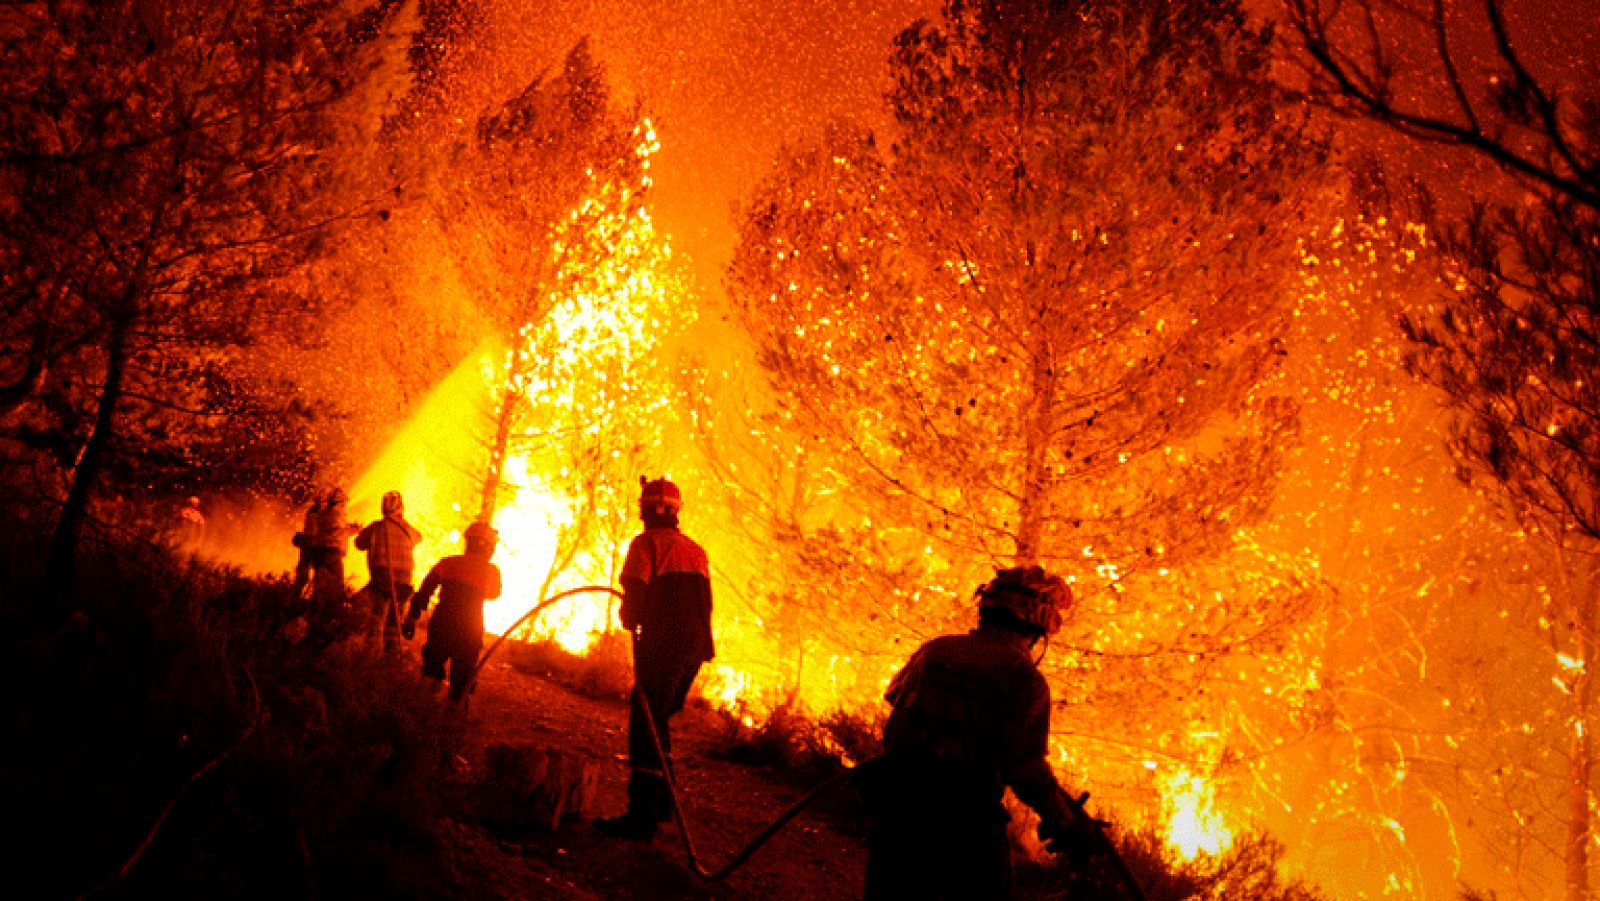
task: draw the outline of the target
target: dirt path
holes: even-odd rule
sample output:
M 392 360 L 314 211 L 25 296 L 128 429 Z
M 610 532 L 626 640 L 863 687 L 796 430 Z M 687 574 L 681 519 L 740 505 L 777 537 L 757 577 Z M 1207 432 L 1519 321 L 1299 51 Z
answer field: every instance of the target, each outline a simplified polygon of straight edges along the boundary
M 650 844 L 602 838 L 587 823 L 565 825 L 554 833 L 501 837 L 471 821 L 447 824 L 447 880 L 464 896 L 527 898 L 628 898 L 859 899 L 866 854 L 847 785 L 825 804 L 831 811 L 806 811 L 725 882 L 711 884 L 691 872 L 675 825 L 663 828 Z M 480 677 L 462 749 L 472 773 L 482 772 L 485 747 L 498 742 L 530 742 L 584 751 L 599 759 L 601 771 L 595 815 L 613 815 L 625 808 L 627 710 L 623 703 L 593 700 L 494 660 Z M 787 783 L 768 770 L 728 761 L 713 755 L 718 725 L 713 712 L 691 706 L 673 722 L 677 776 L 695 845 L 704 866 L 718 868 L 811 788 Z

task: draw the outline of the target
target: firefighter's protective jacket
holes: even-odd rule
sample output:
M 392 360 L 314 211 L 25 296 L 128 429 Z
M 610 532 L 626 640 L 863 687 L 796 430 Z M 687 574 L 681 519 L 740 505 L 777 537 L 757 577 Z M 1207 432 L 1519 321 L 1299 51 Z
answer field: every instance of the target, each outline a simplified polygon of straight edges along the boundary
M 925 643 L 893 679 L 885 696 L 894 707 L 882 735 L 887 758 L 930 759 L 957 767 L 957 772 L 971 773 L 982 802 L 999 807 L 1005 786 L 1010 786 L 1019 799 L 1038 812 L 1045 827 L 1054 828 L 1071 820 L 1056 778 L 1047 761 L 1051 701 L 1049 686 L 1025 648 L 999 626 L 986 625 L 963 635 L 945 635 Z
M 625 592 L 619 615 L 624 627 L 631 630 L 638 629 L 641 640 L 661 648 L 669 648 L 696 662 L 708 661 L 715 655 L 711 627 L 712 597 L 707 554 L 701 547 L 675 527 L 657 526 L 647 529 L 631 541 L 619 578 Z
M 366 552 L 370 571 L 389 570 L 397 581 L 410 585 L 414 570 L 414 549 L 421 539 L 421 534 L 401 517 L 387 516 L 366 526 L 355 538 L 355 547 Z
M 414 619 L 426 610 L 435 592 L 440 594 L 439 605 L 429 625 L 430 641 L 436 633 L 447 632 L 469 640 L 481 641 L 483 632 L 483 603 L 501 596 L 502 584 L 500 569 L 485 558 L 469 555 L 458 555 L 443 558 L 431 569 L 411 602 L 409 617 Z

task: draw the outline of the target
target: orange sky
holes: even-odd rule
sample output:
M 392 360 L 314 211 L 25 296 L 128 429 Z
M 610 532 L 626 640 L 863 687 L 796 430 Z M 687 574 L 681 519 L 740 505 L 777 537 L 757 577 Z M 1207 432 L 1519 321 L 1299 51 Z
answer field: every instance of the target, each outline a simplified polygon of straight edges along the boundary
M 692 265 L 706 297 L 719 297 L 721 276 L 735 240 L 729 209 L 756 181 L 781 142 L 798 139 L 836 117 L 881 115 L 880 97 L 887 83 L 887 57 L 895 35 L 917 17 L 936 15 L 940 0 L 844 0 L 830 5 L 808 0 L 548 0 L 534 5 L 521 0 L 485 0 L 496 46 L 487 56 L 494 71 L 484 75 L 508 89 L 556 62 L 573 43 L 587 34 L 621 94 L 640 98 L 657 121 L 664 146 L 657 158 L 657 204 L 663 226 Z M 1600 0 L 1502 0 L 1519 45 L 1563 84 L 1600 80 Z M 1386 154 L 1410 156 L 1429 176 L 1457 183 L 1482 174 L 1382 135 L 1370 135 L 1365 141 L 1383 143 Z M 1481 19 L 1480 0 L 1452 0 L 1467 18 Z M 1246 0 L 1259 15 L 1278 10 L 1279 0 Z

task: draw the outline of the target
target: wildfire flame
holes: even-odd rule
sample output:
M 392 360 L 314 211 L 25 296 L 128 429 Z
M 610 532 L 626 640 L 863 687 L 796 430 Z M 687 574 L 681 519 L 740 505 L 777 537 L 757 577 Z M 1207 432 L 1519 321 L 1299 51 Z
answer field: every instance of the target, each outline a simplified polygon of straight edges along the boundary
M 1192 861 L 1201 855 L 1216 856 L 1230 848 L 1233 836 L 1216 804 L 1214 784 L 1209 780 L 1193 774 L 1186 768 L 1178 767 L 1162 780 L 1162 812 L 1166 825 L 1165 842 L 1185 861 Z
M 494 368 L 486 364 L 502 355 L 496 348 L 474 354 L 439 385 L 353 488 L 351 508 L 358 515 L 376 515 L 378 497 L 388 490 L 400 490 L 405 499 L 408 519 L 422 531 L 424 540 L 417 550 L 417 582 L 438 559 L 461 551 L 461 528 L 472 517 L 462 502 L 473 497 L 477 479 L 463 464 L 482 452 L 462 413 L 482 403 L 491 390 L 483 375 Z M 552 496 L 526 486 L 499 513 L 495 522 L 502 538 L 495 559 L 503 574 L 503 598 L 485 605 L 485 628 L 499 635 L 536 605 L 555 559 L 559 529 L 571 518 L 568 510 Z M 582 654 L 613 619 L 606 595 L 576 595 L 540 614 L 532 632 L 551 639 L 570 652 Z M 508 459 L 507 479 L 521 486 L 537 485 L 525 454 Z
M 650 442 L 633 424 L 647 421 L 668 399 L 639 380 L 662 337 L 692 317 L 674 296 L 667 239 L 658 233 L 639 193 L 649 186 L 649 158 L 660 146 L 648 119 L 634 131 L 641 173 L 635 186 L 603 181 L 592 170 L 589 194 L 570 214 L 551 251 L 558 275 L 549 283 L 548 310 L 516 331 L 512 348 L 493 341 L 460 365 L 426 401 L 352 491 L 357 504 L 397 488 L 405 497 L 410 518 L 431 540 L 418 550 L 418 573 L 459 547 L 461 529 L 478 509 L 487 455 L 502 452 L 493 522 L 501 536 L 496 562 L 502 570 L 503 598 L 484 607 L 485 629 L 501 635 L 550 593 L 587 583 L 610 583 L 622 536 L 611 525 L 631 510 L 631 498 L 621 498 L 619 469 L 624 462 L 619 446 L 640 447 Z M 551 639 L 570 652 L 582 655 L 615 621 L 611 596 L 582 593 L 549 608 L 527 627 L 531 635 Z M 485 442 L 483 420 L 514 413 L 513 435 L 497 451 Z

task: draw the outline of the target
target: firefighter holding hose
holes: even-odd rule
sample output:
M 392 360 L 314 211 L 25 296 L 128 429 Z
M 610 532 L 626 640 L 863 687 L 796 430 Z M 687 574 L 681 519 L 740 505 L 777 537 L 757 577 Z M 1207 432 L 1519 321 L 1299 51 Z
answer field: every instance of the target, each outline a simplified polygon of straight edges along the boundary
M 1011 858 L 1002 796 L 1007 786 L 1042 818 L 1038 833 L 1048 849 L 1079 861 L 1101 846 L 1098 827 L 1062 789 L 1047 761 L 1051 692 L 1031 653 L 1038 640 L 1055 633 L 1073 596 L 1064 581 L 1035 565 L 1001 570 L 976 592 L 979 626 L 966 634 L 940 636 L 922 645 L 890 683 L 886 696 L 893 709 L 883 731 L 884 754 L 856 769 L 856 780 L 872 820 L 865 890 L 867 899 L 1006 898 L 1012 890 Z
M 635 686 L 632 693 L 628 737 L 630 773 L 627 810 L 622 815 L 594 821 L 601 834 L 647 842 L 672 814 L 672 798 L 667 778 L 671 768 L 669 718 L 682 709 L 692 683 L 703 663 L 712 659 L 714 651 L 711 627 L 712 598 L 707 555 L 700 545 L 678 530 L 678 514 L 682 507 L 680 488 L 667 479 L 641 480 L 639 511 L 645 529 L 631 541 L 620 576 L 624 596 L 619 615 L 624 627 L 632 633 Z M 652 722 L 661 751 L 658 755 L 651 733 Z
M 420 532 L 405 519 L 403 496 L 397 490 L 383 494 L 381 502 L 381 518 L 362 529 L 355 539 L 355 548 L 366 552 L 369 572 L 369 581 L 363 592 L 363 600 L 369 609 L 364 612 L 374 627 L 368 630 L 368 638 L 375 638 L 380 633 L 385 654 L 398 648 L 401 615 L 413 593 L 414 549 L 421 540 Z

